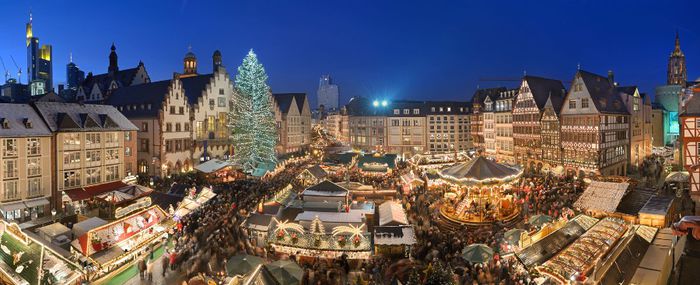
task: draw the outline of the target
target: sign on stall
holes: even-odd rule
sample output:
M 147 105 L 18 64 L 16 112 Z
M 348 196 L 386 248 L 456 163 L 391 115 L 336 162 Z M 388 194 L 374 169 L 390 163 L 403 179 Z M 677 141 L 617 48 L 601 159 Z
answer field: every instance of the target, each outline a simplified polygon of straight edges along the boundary
M 116 219 L 120 218 L 134 211 L 142 209 L 151 206 L 152 202 L 150 197 L 144 197 L 135 201 L 135 202 L 124 207 L 120 207 L 116 209 L 115 208 L 115 213 L 114 215 Z

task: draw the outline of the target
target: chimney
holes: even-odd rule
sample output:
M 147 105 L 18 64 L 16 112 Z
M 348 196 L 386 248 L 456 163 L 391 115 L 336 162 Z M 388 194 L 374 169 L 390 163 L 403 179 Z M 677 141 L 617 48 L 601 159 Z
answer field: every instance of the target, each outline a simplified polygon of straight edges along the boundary
M 608 80 L 611 85 L 615 86 L 616 84 L 614 80 L 614 74 L 612 70 L 609 70 L 608 73 Z

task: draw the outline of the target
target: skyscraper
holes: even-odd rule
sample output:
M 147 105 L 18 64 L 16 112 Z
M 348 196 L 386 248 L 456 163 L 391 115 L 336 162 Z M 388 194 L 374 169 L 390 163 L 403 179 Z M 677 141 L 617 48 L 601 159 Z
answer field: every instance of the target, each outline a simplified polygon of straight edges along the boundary
M 685 87 L 687 82 L 686 65 L 685 57 L 683 53 L 680 48 L 680 41 L 678 33 L 676 33 L 675 43 L 675 47 L 669 58 L 668 64 L 667 77 L 667 85 L 679 85 Z
M 332 110 L 338 108 L 338 102 L 339 94 L 337 85 L 333 84 L 330 75 L 322 75 L 319 81 L 319 86 L 317 91 L 318 103 L 317 107 L 319 110 L 321 105 L 323 105 L 325 110 Z
M 78 66 L 72 61 L 72 53 L 70 57 L 70 61 L 66 67 L 66 74 L 67 84 L 65 92 L 70 98 L 74 97 L 78 90 L 79 86 L 83 83 L 85 76 L 84 71 L 80 70 Z
M 28 76 L 28 84 L 31 85 L 32 95 L 39 95 L 53 90 L 52 54 L 52 45 L 39 45 L 39 38 L 33 36 L 32 23 L 32 16 L 30 12 L 30 17 L 29 21 L 26 25 L 27 64 Z

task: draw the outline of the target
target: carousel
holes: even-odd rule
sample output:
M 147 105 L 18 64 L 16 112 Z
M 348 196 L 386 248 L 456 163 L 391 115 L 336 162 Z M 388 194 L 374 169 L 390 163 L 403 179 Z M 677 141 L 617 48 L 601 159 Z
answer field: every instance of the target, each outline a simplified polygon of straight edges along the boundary
M 439 179 L 448 189 L 445 194 L 444 200 L 440 210 L 441 215 L 450 223 L 471 226 L 489 225 L 497 221 L 508 225 L 519 217 L 520 209 L 515 203 L 513 195 L 509 194 L 511 187 L 511 182 L 515 181 L 522 174 L 522 170 L 503 165 L 481 156 L 467 162 L 459 163 L 438 172 Z

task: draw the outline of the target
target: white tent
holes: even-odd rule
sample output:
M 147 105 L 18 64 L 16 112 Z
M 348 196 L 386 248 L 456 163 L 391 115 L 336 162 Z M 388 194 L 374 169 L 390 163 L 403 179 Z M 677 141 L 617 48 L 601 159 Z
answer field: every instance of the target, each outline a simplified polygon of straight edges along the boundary
M 408 225 L 408 221 L 406 213 L 402 206 L 398 203 L 393 201 L 386 201 L 379 206 L 379 226 L 394 225 Z
M 96 217 L 93 217 L 78 223 L 74 224 L 73 228 L 73 232 L 75 237 L 79 237 L 91 230 L 101 226 L 107 224 L 107 221 L 101 219 Z

